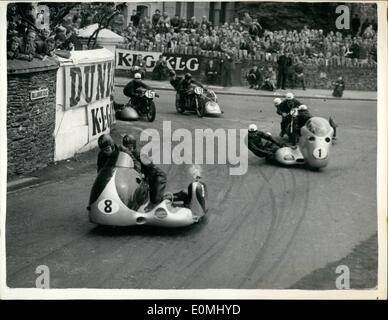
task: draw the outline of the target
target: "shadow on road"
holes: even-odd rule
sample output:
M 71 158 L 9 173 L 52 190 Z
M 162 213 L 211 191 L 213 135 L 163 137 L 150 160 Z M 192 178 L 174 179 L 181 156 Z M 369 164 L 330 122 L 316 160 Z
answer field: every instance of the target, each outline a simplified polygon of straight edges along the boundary
M 168 237 L 172 236 L 176 237 L 177 236 L 181 237 L 184 236 L 192 236 L 202 231 L 205 227 L 208 222 L 207 218 L 205 216 L 200 222 L 186 227 L 176 228 L 168 228 L 149 226 L 144 225 L 136 226 L 107 226 L 99 225 L 94 228 L 90 230 L 89 234 L 96 236 L 107 237 L 137 236 L 147 237 L 162 236 Z

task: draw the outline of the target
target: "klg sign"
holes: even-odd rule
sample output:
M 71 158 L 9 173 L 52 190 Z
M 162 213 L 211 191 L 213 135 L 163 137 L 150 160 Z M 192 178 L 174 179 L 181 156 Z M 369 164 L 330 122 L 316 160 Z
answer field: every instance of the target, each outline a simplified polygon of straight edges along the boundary
M 89 141 L 96 139 L 99 136 L 104 133 L 108 133 L 111 126 L 114 121 L 114 116 L 112 108 L 113 108 L 113 102 L 103 103 L 98 103 L 98 102 L 88 106 L 87 111 L 88 115 L 89 131 Z

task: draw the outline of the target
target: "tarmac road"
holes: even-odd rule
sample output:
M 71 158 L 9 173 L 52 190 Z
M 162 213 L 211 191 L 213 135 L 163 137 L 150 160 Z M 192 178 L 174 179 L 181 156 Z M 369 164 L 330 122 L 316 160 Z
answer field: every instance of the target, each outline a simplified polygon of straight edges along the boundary
M 338 143 L 333 146 L 329 167 L 317 172 L 301 168 L 286 168 L 273 166 L 249 153 L 249 166 L 247 174 L 239 176 L 229 176 L 229 165 L 203 165 L 204 179 L 209 189 L 209 214 L 201 224 L 182 229 L 161 229 L 141 227 L 117 228 L 97 227 L 89 222 L 85 211 L 91 186 L 95 177 L 95 157 L 82 172 L 61 179 L 58 172 L 58 180 L 9 193 L 7 199 L 7 282 L 9 287 L 35 287 L 35 267 L 46 264 L 50 270 L 50 287 L 55 288 L 150 288 L 154 289 L 251 288 L 287 288 L 311 272 L 345 256 L 359 243 L 376 233 L 377 226 L 376 199 L 376 102 L 306 100 L 302 102 L 307 104 L 313 114 L 326 117 L 333 114 L 338 124 Z M 219 101 L 225 112 L 222 118 L 198 118 L 194 115 L 180 115 L 175 112 L 172 92 L 160 91 L 160 98 L 156 99 L 157 117 L 154 123 L 141 122 L 131 123 L 118 121 L 113 133 L 115 137 L 131 132 L 138 133 L 140 128 L 155 128 L 160 131 L 164 120 L 171 120 L 173 129 L 186 128 L 192 132 L 196 128 L 245 128 L 254 121 L 261 129 L 278 134 L 280 118 L 274 112 L 271 98 L 219 95 Z M 189 165 L 162 165 L 168 175 L 167 191 L 177 191 L 187 186 L 190 181 L 187 171 Z M 124 103 L 124 96 L 117 94 L 116 100 Z M 333 274 L 333 283 L 337 275 Z

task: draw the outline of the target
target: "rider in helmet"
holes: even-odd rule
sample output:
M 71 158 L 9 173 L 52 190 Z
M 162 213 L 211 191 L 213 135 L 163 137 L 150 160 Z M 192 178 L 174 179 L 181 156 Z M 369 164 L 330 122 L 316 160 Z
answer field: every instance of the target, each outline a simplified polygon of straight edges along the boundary
M 266 158 L 268 160 L 273 160 L 276 151 L 280 148 L 286 146 L 286 145 L 275 140 L 269 132 L 259 131 L 255 124 L 251 124 L 248 128 L 248 149 L 254 153 L 257 156 Z
M 145 210 L 146 212 L 150 211 L 162 201 L 164 196 L 164 193 L 167 181 L 167 177 L 165 172 L 154 164 L 151 158 L 144 154 L 141 154 L 140 157 L 141 167 L 141 171 L 144 175 L 148 183 L 149 187 L 149 193 L 150 201 Z
M 171 86 L 176 90 L 177 94 L 177 101 L 178 101 L 180 105 L 182 105 L 184 101 L 183 102 L 182 96 L 179 90 L 180 90 L 181 84 L 183 82 L 184 78 L 180 76 L 177 76 L 175 71 L 174 70 L 170 70 L 169 72 L 170 82 Z
M 309 111 L 307 106 L 305 105 L 300 105 L 298 108 L 298 118 L 297 125 L 299 134 L 300 134 L 300 130 L 312 116 Z
M 186 95 L 187 97 L 187 92 L 191 85 L 192 84 L 194 84 L 202 88 L 204 88 L 204 86 L 199 82 L 193 79 L 192 80 L 192 76 L 190 73 L 186 73 L 183 79 L 180 83 L 178 90 L 180 94 L 180 101 L 185 101 Z
M 286 132 L 287 125 L 289 124 L 290 119 L 289 114 L 292 109 L 295 108 L 299 107 L 301 104 L 294 96 L 292 93 L 287 93 L 285 99 L 279 104 L 277 109 L 277 113 L 282 116 L 281 127 L 280 137 L 283 137 Z
M 97 172 L 98 172 L 104 167 L 108 165 L 114 165 L 119 153 L 119 149 L 117 145 L 114 142 L 112 138 L 109 134 L 102 134 L 98 139 L 98 145 L 100 149 L 99 154 L 98 152 L 97 167 Z
M 134 169 L 140 173 L 141 173 L 141 169 L 140 154 L 138 150 L 136 148 L 136 140 L 134 136 L 132 135 L 126 135 L 123 137 L 121 150 L 126 153 L 132 158 L 134 165 Z
M 163 200 L 164 192 L 166 186 L 167 178 L 165 172 L 161 169 L 155 166 L 151 158 L 145 154 L 141 154 L 136 148 L 136 138 L 132 135 L 125 135 L 123 138 L 123 145 L 120 149 L 130 155 L 134 162 L 134 166 L 135 170 L 144 175 L 145 179 L 149 186 L 149 192 L 150 202 L 145 209 L 146 212 L 151 210 Z
M 278 111 L 278 108 L 282 101 L 280 98 L 276 98 L 273 100 L 274 106 Z
M 132 106 L 137 107 L 140 101 L 139 97 L 141 96 L 141 93 L 136 89 L 143 88 L 147 90 L 152 90 L 152 88 L 145 84 L 141 79 L 141 75 L 140 73 L 136 73 L 133 80 L 129 81 L 123 90 L 124 95 L 130 98 L 131 98 L 131 100 Z

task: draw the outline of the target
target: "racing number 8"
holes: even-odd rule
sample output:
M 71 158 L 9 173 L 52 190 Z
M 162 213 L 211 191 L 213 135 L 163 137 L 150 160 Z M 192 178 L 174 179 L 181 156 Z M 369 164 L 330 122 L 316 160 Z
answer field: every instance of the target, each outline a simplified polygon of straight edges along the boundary
M 107 213 L 111 213 L 112 211 L 112 206 L 111 208 L 112 202 L 111 200 L 105 200 L 105 206 L 104 211 Z
M 99 201 L 98 206 L 99 211 L 104 214 L 113 214 L 119 211 L 120 208 L 118 203 L 115 201 L 111 199 L 101 199 L 101 201 Z

